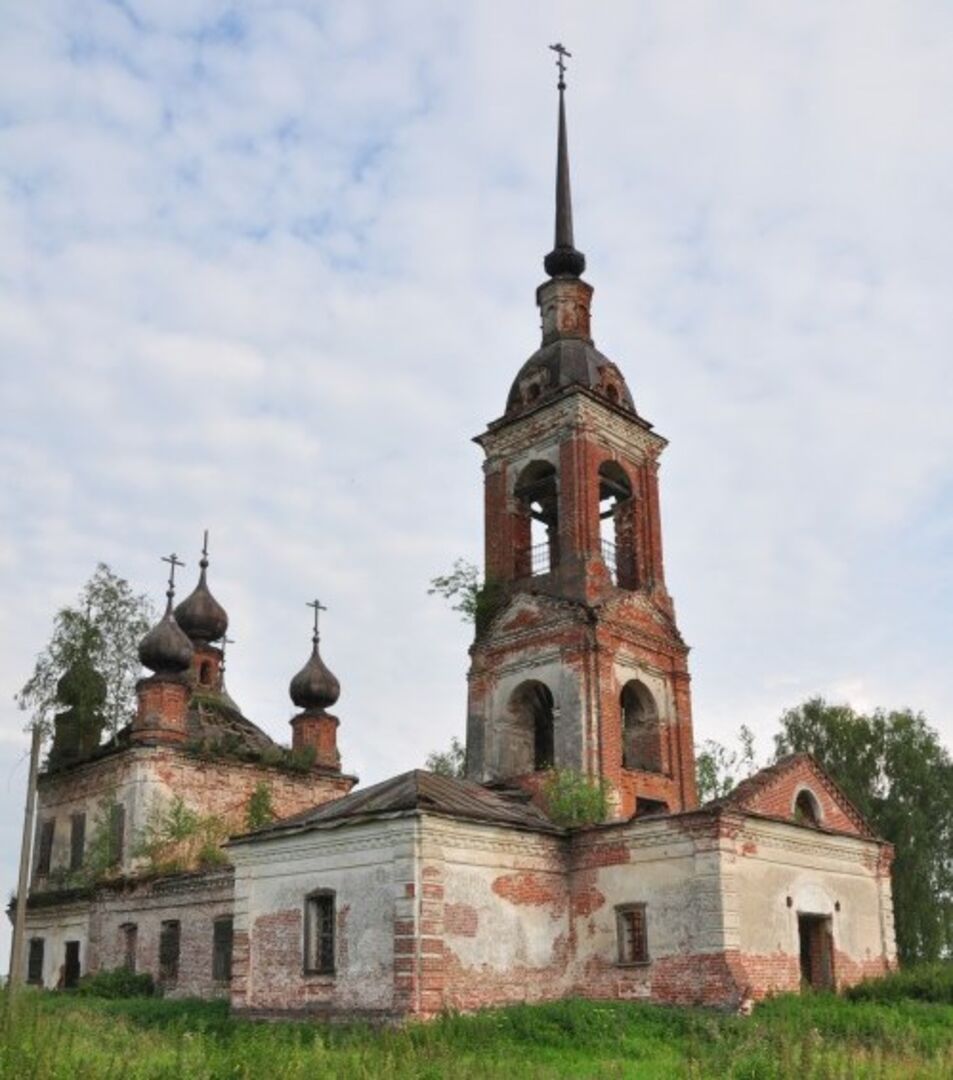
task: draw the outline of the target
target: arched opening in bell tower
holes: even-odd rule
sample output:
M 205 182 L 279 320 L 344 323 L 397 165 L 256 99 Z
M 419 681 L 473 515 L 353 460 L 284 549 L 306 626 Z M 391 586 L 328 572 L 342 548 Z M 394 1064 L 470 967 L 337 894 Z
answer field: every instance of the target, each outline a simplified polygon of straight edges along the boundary
M 507 710 L 509 720 L 505 752 L 506 761 L 504 769 L 506 775 L 521 775 L 554 767 L 554 699 L 549 687 L 539 680 L 527 680 L 516 687 L 510 696 Z
M 631 482 L 624 469 L 616 461 L 606 461 L 599 468 L 600 528 L 601 555 L 614 583 L 622 588 L 633 589 L 638 587 L 637 562 L 636 558 L 634 501 Z
M 623 732 L 623 767 L 629 769 L 660 773 L 664 771 L 662 748 L 662 733 L 657 705 L 651 692 L 641 681 L 634 679 L 627 682 L 622 689 L 620 698 Z
M 514 491 L 517 507 L 515 555 L 515 577 L 520 578 L 549 573 L 555 570 L 559 563 L 558 488 L 556 470 L 552 464 L 542 461 L 533 461 L 520 472 Z

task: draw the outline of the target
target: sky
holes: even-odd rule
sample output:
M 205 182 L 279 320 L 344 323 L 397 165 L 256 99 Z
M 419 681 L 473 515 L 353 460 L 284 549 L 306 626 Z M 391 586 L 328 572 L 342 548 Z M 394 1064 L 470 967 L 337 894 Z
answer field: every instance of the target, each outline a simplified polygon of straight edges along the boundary
M 322 655 L 341 681 L 339 741 L 345 768 L 369 783 L 414 766 L 464 732 L 469 627 L 426 587 L 457 558 L 482 560 L 482 455 L 470 439 L 501 414 L 512 377 L 540 342 L 534 295 L 552 239 L 556 104 L 552 41 L 570 48 L 568 107 L 577 246 L 587 254 L 596 344 L 623 369 L 639 410 L 668 440 L 661 475 L 667 581 L 691 655 L 696 738 L 729 741 L 748 723 L 765 758 L 782 711 L 817 693 L 856 706 L 919 709 L 953 746 L 953 388 L 953 138 L 953 6 L 944 2 L 810 2 L 436 3 L 35 0 L 0 10 L 0 885 L 14 888 L 29 744 L 13 697 L 48 637 L 53 617 L 102 561 L 160 603 L 166 553 L 177 551 L 190 589 L 205 527 L 211 531 L 210 587 L 230 613 L 229 692 L 274 739 L 289 739 L 288 681 L 309 655 L 312 596 L 324 601 Z

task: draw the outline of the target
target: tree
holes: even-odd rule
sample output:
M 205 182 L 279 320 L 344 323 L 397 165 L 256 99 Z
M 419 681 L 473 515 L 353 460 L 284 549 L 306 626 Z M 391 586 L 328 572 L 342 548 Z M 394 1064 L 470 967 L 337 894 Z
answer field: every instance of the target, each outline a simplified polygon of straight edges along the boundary
M 476 565 L 459 557 L 454 563 L 450 573 L 432 578 L 427 591 L 428 595 L 439 595 L 451 602 L 452 610 L 460 612 L 464 621 L 473 623 L 478 637 L 484 632 L 503 602 L 505 594 L 502 586 L 493 581 L 481 581 Z
M 465 746 L 455 735 L 451 740 L 449 749 L 443 752 L 433 751 L 426 758 L 425 767 L 430 771 L 439 775 L 460 778 L 465 777 L 466 755 Z
M 781 716 L 781 731 L 775 738 L 777 757 L 796 751 L 809 751 L 832 776 L 881 837 L 894 845 L 893 889 L 898 950 L 903 963 L 934 960 L 953 951 L 953 760 L 923 716 L 908 710 L 860 714 L 847 705 L 830 705 L 821 698 L 814 698 Z
M 731 750 L 715 740 L 707 740 L 696 751 L 696 778 L 699 801 L 703 803 L 726 795 L 742 780 L 757 770 L 753 732 L 746 725 L 742 725 L 738 736 L 740 750 Z
M 114 573 L 107 564 L 101 563 L 83 588 L 74 606 L 63 607 L 56 615 L 50 640 L 36 659 L 33 673 L 15 697 L 20 708 L 31 713 L 30 726 L 39 725 L 44 734 L 51 733 L 54 714 L 65 705 L 70 706 L 82 722 L 96 711 L 114 735 L 135 709 L 135 686 L 140 670 L 137 649 L 139 641 L 156 619 L 154 609 L 148 597 L 134 592 L 128 582 Z

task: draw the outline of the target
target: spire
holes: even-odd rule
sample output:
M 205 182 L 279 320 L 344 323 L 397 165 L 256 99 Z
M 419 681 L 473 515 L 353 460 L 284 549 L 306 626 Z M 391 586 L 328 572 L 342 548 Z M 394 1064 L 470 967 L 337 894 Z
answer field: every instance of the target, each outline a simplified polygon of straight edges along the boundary
M 565 87 L 565 58 L 572 56 L 561 43 L 549 47 L 557 54 L 559 106 L 558 123 L 556 194 L 555 233 L 554 249 L 544 259 L 545 270 L 552 277 L 562 276 L 579 277 L 585 269 L 585 256 L 574 248 L 570 175 L 564 99 Z

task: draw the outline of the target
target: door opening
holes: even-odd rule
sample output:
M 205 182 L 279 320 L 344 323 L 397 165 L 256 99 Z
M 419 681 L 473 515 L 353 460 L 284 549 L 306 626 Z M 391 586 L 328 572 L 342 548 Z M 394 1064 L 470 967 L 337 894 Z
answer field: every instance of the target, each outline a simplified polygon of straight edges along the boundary
M 831 918 L 827 916 L 804 914 L 798 914 L 798 921 L 801 985 L 816 990 L 834 990 L 832 929 Z
M 63 989 L 73 989 L 78 986 L 80 977 L 80 943 L 76 941 L 66 941 L 65 946 L 65 960 L 63 976 Z

